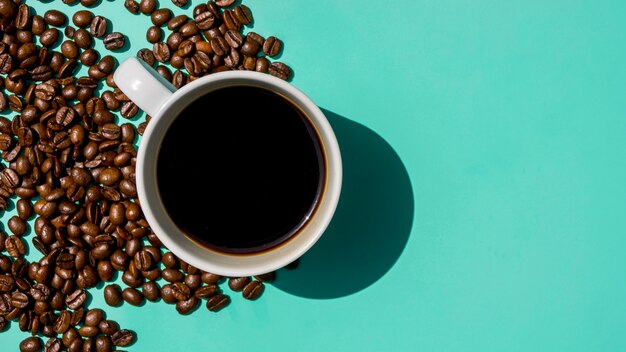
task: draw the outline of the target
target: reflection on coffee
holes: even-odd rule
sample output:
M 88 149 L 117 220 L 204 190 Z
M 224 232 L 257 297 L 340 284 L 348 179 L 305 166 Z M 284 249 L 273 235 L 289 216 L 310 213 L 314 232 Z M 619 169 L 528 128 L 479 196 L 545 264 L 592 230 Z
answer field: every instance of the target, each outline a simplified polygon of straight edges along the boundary
M 188 237 L 205 247 L 222 252 L 238 254 L 254 253 L 272 248 L 288 240 L 302 228 L 315 210 L 324 188 L 325 162 L 318 134 L 305 114 L 287 99 L 269 90 L 247 86 L 235 86 L 216 90 L 195 100 L 178 115 L 166 133 L 158 152 L 157 167 L 157 181 L 161 199 L 171 219 Z

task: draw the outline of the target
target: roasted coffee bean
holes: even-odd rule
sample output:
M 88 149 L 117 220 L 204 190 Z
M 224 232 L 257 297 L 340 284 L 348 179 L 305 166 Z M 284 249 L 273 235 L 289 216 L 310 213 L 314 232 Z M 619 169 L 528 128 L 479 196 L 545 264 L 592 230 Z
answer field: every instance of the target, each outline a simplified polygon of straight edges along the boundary
M 89 338 L 90 337 L 94 337 L 98 335 L 99 331 L 98 327 L 90 326 L 84 325 L 86 326 L 83 326 L 78 329 L 78 334 L 79 332 L 80 336 Z
M 231 9 L 225 9 L 222 13 L 222 18 L 224 26 L 225 24 L 226 29 L 239 30 L 241 29 L 241 24 Z
M 191 295 L 191 291 L 189 287 L 183 283 L 181 282 L 174 282 L 171 287 L 173 296 L 179 301 L 183 301 L 188 299 Z
M 146 48 L 142 48 L 144 49 L 140 49 L 137 53 L 137 57 L 145 62 L 150 66 L 154 66 L 155 58 L 151 50 Z
M 140 0 L 139 7 L 139 11 L 144 14 L 148 15 L 155 11 L 155 10 L 157 6 L 157 1 L 155 0 Z
M 8 221 L 8 227 L 11 232 L 12 233 L 17 236 L 21 236 L 26 233 L 27 229 L 27 225 L 25 221 L 21 218 L 18 216 L 12 216 Z
M 125 329 L 121 329 L 113 333 L 111 337 L 112 341 L 115 346 L 122 347 L 127 346 L 132 343 L 134 339 L 134 335 L 132 331 Z
M 159 27 L 165 24 L 171 19 L 173 14 L 171 10 L 166 8 L 160 8 L 162 9 L 155 10 L 151 15 L 151 20 L 153 24 L 154 25 Z
M 233 277 L 228 280 L 228 285 L 232 291 L 241 291 L 250 281 L 250 277 Z
M 233 30 L 229 30 L 225 33 L 224 37 L 230 46 L 230 47 L 234 49 L 238 49 L 243 43 L 244 42 L 243 37 L 240 32 Z
M 38 352 L 42 350 L 43 342 L 38 336 L 32 336 L 25 339 L 21 342 L 19 346 L 20 352 Z
M 103 42 L 105 46 L 106 49 L 111 50 L 118 50 L 124 47 L 124 46 L 126 42 L 126 38 L 122 33 L 118 32 L 112 32 L 104 37 Z
M 110 261 L 106 260 L 102 260 L 98 262 L 97 267 L 97 272 L 99 277 L 101 281 L 107 282 L 112 280 L 113 279 L 114 269 Z
M 209 311 L 216 312 L 220 311 L 222 309 L 227 306 L 230 302 L 230 297 L 226 295 L 219 293 L 218 293 L 208 299 L 206 303 L 206 306 Z
M 151 268 L 153 261 L 151 254 L 148 251 L 144 249 L 136 253 L 134 257 L 134 262 L 137 269 L 137 270 L 144 271 L 148 270 Z
M 259 45 L 256 41 L 252 40 L 246 40 L 244 44 L 241 46 L 240 50 L 243 55 L 250 56 L 256 56 L 259 50 Z M 266 42 L 267 44 L 267 39 Z
M 71 322 L 71 314 L 68 310 L 64 310 L 60 312 L 60 313 L 54 324 L 53 329 L 57 334 L 63 334 L 69 329 Z
M 106 335 L 111 335 L 118 331 L 119 330 L 119 326 L 115 321 L 111 320 L 102 320 L 98 325 L 98 327 L 101 332 L 102 333 Z
M 122 295 L 122 291 L 119 285 L 115 284 L 111 284 L 104 287 L 104 298 L 106 303 L 111 306 L 118 306 L 122 303 L 123 299 Z
M 44 347 L 44 352 L 60 352 L 62 348 L 62 341 L 56 337 L 50 336 L 50 338 L 46 343 Z
M 269 36 L 264 42 L 262 48 L 263 51 L 267 56 L 274 57 L 280 53 L 282 49 L 282 45 L 283 45 L 282 41 L 274 36 Z
M 290 67 L 285 64 L 281 62 L 275 61 L 270 64 L 268 70 L 269 74 L 284 80 L 288 80 L 291 76 L 292 72 Z
M 198 306 L 200 301 L 196 297 L 192 296 L 186 300 L 180 301 L 177 302 L 175 306 L 177 311 L 182 315 L 187 315 L 193 312 Z
M 61 45 L 61 51 L 64 57 L 68 58 L 69 59 L 74 59 L 78 57 L 79 55 L 79 48 L 76 43 L 70 40 L 65 40 Z
M 244 25 L 248 25 L 248 24 L 252 23 L 253 19 L 252 13 L 250 9 L 246 5 L 240 4 L 241 5 L 237 5 L 234 9 L 234 12 L 235 16 L 240 23 Z
M 152 26 L 150 27 L 149 27 L 146 33 L 146 39 L 148 42 L 153 44 L 162 40 L 164 33 L 162 29 L 160 27 L 156 26 Z
M 107 317 L 102 309 L 95 308 L 86 312 L 84 318 L 84 324 L 88 326 L 97 327 L 99 323 L 105 319 Z
M 216 18 L 214 14 L 207 9 L 207 10 L 198 14 L 194 16 L 194 20 L 198 28 L 199 29 L 204 31 L 209 29 L 215 24 L 216 20 Z
M 95 64 L 97 62 L 99 55 L 97 51 L 92 48 L 90 48 L 85 50 L 79 55 L 79 59 L 82 64 L 86 66 L 90 66 Z
M 161 274 L 164 280 L 171 283 L 179 282 L 183 281 L 184 277 L 183 273 L 176 269 L 172 269 L 168 268 L 162 271 Z
M 197 289 L 194 294 L 195 297 L 201 299 L 208 298 L 212 296 L 216 293 L 218 292 L 218 286 L 213 284 L 209 285 L 203 286 Z
M 107 21 L 105 17 L 101 16 L 95 16 L 91 22 L 90 27 L 90 31 L 91 35 L 97 38 L 101 38 L 105 36 L 107 32 Z
M 199 30 L 195 22 L 191 21 L 186 23 L 178 29 L 179 33 L 185 38 L 191 37 L 199 32 Z
M 134 117 L 138 112 L 138 108 L 136 104 L 135 105 L 132 101 L 128 101 L 123 104 L 122 105 L 120 109 L 120 114 L 125 118 L 129 119 Z
M 80 289 L 77 289 L 66 297 L 65 302 L 68 308 L 75 310 L 82 306 L 86 300 L 87 298 L 87 294 L 84 290 Z
M 167 28 L 172 31 L 176 31 L 186 23 L 187 23 L 189 19 L 187 15 L 182 14 L 171 18 L 168 22 L 167 24 Z
M 253 280 L 248 283 L 244 288 L 242 292 L 244 298 L 250 300 L 255 300 L 259 298 L 264 290 L 264 285 L 261 281 Z
M 25 254 L 26 248 L 23 242 L 19 237 L 15 236 L 10 236 L 6 238 L 5 243 L 5 248 L 9 255 L 15 258 L 21 257 Z
M 54 27 L 59 27 L 64 26 L 67 20 L 67 19 L 66 15 L 62 12 L 57 10 L 49 10 L 45 12 L 43 17 L 45 22 L 49 25 L 56 26 Z
M 132 13 L 135 14 L 139 12 L 139 4 L 134 0 L 125 0 L 125 1 L 124 5 L 127 10 Z
M 16 308 L 22 309 L 27 307 L 30 301 L 29 300 L 29 296 L 22 292 L 14 292 L 11 296 L 10 301 L 12 306 Z
M 45 47 L 52 47 L 57 41 L 60 37 L 60 32 L 58 29 L 54 28 L 49 28 L 43 32 L 39 38 L 40 44 Z
M 93 43 L 93 40 L 91 35 L 87 30 L 83 28 L 80 28 L 75 31 L 73 39 L 77 46 L 82 49 L 87 49 L 91 47 Z
M 159 299 L 161 295 L 161 291 L 157 283 L 153 281 L 149 281 L 144 283 L 143 283 L 141 287 L 141 291 L 145 298 L 148 300 L 153 302 L 158 300 Z
M 230 47 L 227 41 L 221 36 L 210 39 L 210 43 L 214 53 L 219 56 L 223 56 L 230 51 Z
M 201 281 L 204 283 L 208 285 L 217 284 L 222 278 L 221 276 L 216 274 L 205 272 L 204 271 L 201 275 Z
M 178 302 L 178 300 L 175 296 L 173 292 L 173 288 L 172 284 L 166 284 L 161 287 L 161 296 L 164 302 L 171 304 Z
M 136 289 L 132 287 L 126 287 L 122 292 L 122 297 L 124 301 L 132 305 L 137 306 L 141 305 L 144 301 L 144 296 Z
M 91 11 L 87 10 L 80 10 L 76 12 L 75 12 L 73 16 L 72 17 L 72 21 L 75 26 L 79 28 L 85 28 L 89 26 L 92 22 L 94 15 Z
M 68 38 L 72 38 L 74 34 L 76 29 L 74 27 L 70 26 L 66 26 L 64 30 L 64 35 Z
M 162 262 L 166 269 L 169 269 L 176 268 L 178 264 L 178 260 L 174 254 L 170 252 L 166 252 L 162 257 Z
M 154 43 L 152 51 L 156 60 L 163 63 L 164 63 L 170 60 L 171 54 L 170 50 L 166 43 L 162 42 L 156 42 L 158 43 Z

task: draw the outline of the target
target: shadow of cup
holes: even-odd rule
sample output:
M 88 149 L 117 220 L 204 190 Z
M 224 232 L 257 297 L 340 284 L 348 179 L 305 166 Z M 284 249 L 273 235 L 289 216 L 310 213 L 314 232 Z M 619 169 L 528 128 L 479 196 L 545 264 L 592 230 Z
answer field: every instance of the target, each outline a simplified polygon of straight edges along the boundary
M 341 197 L 333 219 L 323 236 L 300 260 L 297 270 L 280 270 L 274 286 L 288 293 L 307 298 L 320 299 L 338 298 L 358 292 L 373 284 L 391 269 L 402 253 L 410 235 L 414 213 L 413 191 L 408 173 L 397 153 L 382 137 L 367 127 L 327 110 L 322 109 L 335 131 L 342 153 L 344 175 Z

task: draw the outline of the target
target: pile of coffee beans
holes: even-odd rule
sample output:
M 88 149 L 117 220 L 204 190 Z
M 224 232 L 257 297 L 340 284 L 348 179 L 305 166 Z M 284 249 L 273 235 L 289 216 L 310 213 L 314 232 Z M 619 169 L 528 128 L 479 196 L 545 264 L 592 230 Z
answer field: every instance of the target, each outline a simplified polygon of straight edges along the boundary
M 97 14 L 98 0 L 62 0 L 66 4 L 80 3 L 82 7 L 70 14 L 71 7 L 36 14 L 25 0 L 0 0 L 0 111 L 11 113 L 0 116 L 0 213 L 15 205 L 17 215 L 10 217 L 0 232 L 0 332 L 15 323 L 21 331 L 31 334 L 19 346 L 20 351 L 110 351 L 132 344 L 137 337 L 134 332 L 107 318 L 103 310 L 87 306 L 94 287 L 104 282 L 104 301 L 111 306 L 129 305 L 138 306 L 147 301 L 171 303 L 180 314 L 190 314 L 203 306 L 211 312 L 218 312 L 230 303 L 229 292 L 240 294 L 247 300 L 256 300 L 263 292 L 266 284 L 276 279 L 276 272 L 253 277 L 223 277 L 200 270 L 179 259 L 163 246 L 144 217 L 136 195 L 135 166 L 138 142 L 150 116 L 136 126 L 132 119 L 140 110 L 116 86 L 112 78 L 118 62 L 109 52 L 98 52 L 93 44 L 100 40 L 107 51 L 121 50 L 129 45 L 126 35 L 110 30 L 107 19 Z M 292 76 L 291 68 L 279 61 L 270 61 L 281 53 L 283 45 L 281 39 L 243 30 L 254 21 L 249 7 L 231 0 L 208 1 L 194 7 L 191 14 L 174 16 L 171 9 L 160 7 L 156 0 L 127 1 L 120 2 L 129 12 L 150 17 L 152 25 L 146 31 L 146 41 L 152 46 L 138 50 L 137 55 L 178 88 L 204 75 L 227 70 L 255 70 L 287 80 Z M 25 256 L 30 247 L 41 253 L 41 259 L 29 263 Z M 173 6 L 188 6 L 188 0 L 172 0 Z M 78 75 L 82 67 L 86 68 L 87 75 Z M 31 243 L 25 237 L 34 232 Z

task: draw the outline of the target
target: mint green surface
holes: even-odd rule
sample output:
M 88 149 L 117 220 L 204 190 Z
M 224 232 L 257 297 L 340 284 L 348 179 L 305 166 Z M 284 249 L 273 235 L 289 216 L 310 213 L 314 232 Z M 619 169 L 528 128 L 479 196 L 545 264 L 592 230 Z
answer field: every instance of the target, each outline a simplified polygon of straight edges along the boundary
M 190 316 L 182 316 L 164 302 L 107 309 L 100 290 L 93 291 L 92 307 L 105 307 L 109 318 L 138 333 L 138 341 L 127 350 L 131 351 L 626 351 L 626 43 L 626 1 L 575 1 L 415 0 L 411 1 L 247 0 L 255 18 L 254 30 L 265 36 L 276 35 L 286 43 L 280 60 L 294 67 L 293 82 L 323 108 L 337 132 L 345 163 L 345 187 L 336 217 L 322 240 L 303 258 L 299 270 L 278 272 L 279 279 L 254 303 L 231 292 L 232 304 L 217 314 L 202 307 Z M 150 18 L 128 14 L 120 1 L 105 1 L 93 11 L 111 18 L 114 30 L 129 33 L 131 47 L 115 56 L 121 60 L 148 44 L 144 37 Z M 14 325 L 0 336 L 0 351 L 14 351 L 25 335 Z M 54 6 L 73 12 L 83 7 L 28 0 L 41 13 Z M 176 13 L 188 13 L 201 1 L 190 1 L 192 6 Z M 169 0 L 160 0 L 164 6 L 173 7 Z

